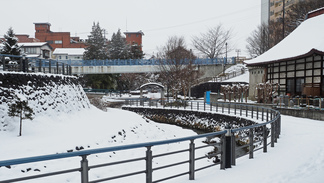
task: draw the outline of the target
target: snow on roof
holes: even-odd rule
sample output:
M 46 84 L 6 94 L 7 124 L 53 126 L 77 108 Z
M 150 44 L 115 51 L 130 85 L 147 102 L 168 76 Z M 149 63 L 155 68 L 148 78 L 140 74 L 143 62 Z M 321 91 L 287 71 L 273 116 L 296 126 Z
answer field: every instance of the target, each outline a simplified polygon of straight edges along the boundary
M 38 47 L 48 44 L 47 42 L 30 42 L 28 43 L 18 43 L 19 46 L 28 47 Z
M 323 32 L 324 28 L 324 14 L 306 20 L 289 35 L 283 40 L 275 46 L 266 52 L 259 56 L 251 60 L 245 61 L 246 64 L 250 65 L 268 62 L 274 62 L 285 59 L 293 58 L 304 55 L 312 51 L 324 52 L 324 36 Z
M 140 88 L 142 88 L 149 85 L 156 85 L 162 88 L 164 88 L 164 86 L 159 83 L 158 83 L 150 82 L 152 83 L 147 83 L 140 86 Z
M 53 53 L 53 55 L 83 55 L 83 54 L 85 50 L 84 48 L 56 48 Z

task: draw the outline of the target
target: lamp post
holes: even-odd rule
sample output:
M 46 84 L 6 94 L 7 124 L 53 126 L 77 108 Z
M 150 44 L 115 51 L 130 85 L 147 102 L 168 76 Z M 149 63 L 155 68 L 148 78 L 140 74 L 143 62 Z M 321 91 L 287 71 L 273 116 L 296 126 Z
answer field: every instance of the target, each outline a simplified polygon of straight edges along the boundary
M 223 73 L 225 76 L 225 65 L 227 62 L 227 41 L 225 44 L 225 50 L 226 48 L 225 52 L 226 50 L 225 55 L 226 53 L 225 58 L 223 65 Z

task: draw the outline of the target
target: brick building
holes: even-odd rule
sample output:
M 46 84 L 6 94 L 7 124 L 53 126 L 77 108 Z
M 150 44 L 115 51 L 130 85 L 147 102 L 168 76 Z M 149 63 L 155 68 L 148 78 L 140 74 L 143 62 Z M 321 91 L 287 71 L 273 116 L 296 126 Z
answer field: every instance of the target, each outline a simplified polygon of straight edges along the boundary
M 137 31 L 139 32 L 124 32 L 124 33 L 126 36 L 126 42 L 131 45 L 135 45 L 133 44 L 140 46 L 141 52 L 142 50 L 142 36 L 145 34 L 141 31 Z
M 52 32 L 50 29 L 51 24 L 46 22 L 47 23 L 34 23 L 35 25 L 35 38 L 40 40 L 42 42 L 47 42 L 54 50 L 57 48 L 84 48 L 86 47 L 84 42 L 81 42 L 78 37 L 72 37 L 70 36 L 70 32 Z

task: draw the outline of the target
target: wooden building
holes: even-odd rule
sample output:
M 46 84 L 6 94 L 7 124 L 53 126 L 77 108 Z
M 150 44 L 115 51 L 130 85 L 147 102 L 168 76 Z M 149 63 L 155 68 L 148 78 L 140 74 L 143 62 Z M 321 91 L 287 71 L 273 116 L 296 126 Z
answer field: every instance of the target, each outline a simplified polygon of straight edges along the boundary
M 250 79 L 249 77 L 250 88 L 249 95 L 250 99 L 254 99 L 256 87 L 257 84 L 263 82 L 278 83 L 280 86 L 278 95 L 286 95 L 295 96 L 299 95 L 314 96 L 319 96 L 324 97 L 324 27 L 324 14 L 317 13 L 319 14 L 316 16 L 308 16 L 309 18 L 304 21 L 299 27 L 278 44 L 263 54 L 249 61 L 245 61 L 250 71 Z M 316 11 L 323 12 L 323 8 Z M 317 14 L 312 11 L 312 15 Z

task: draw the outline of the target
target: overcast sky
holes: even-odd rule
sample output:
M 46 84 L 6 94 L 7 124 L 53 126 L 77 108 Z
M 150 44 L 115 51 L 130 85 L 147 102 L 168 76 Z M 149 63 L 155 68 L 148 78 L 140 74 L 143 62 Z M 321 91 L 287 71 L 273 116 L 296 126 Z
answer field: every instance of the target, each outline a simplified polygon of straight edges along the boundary
M 205 32 L 210 28 L 222 23 L 226 29 L 232 29 L 233 33 L 233 38 L 229 45 L 236 49 L 241 49 L 241 54 L 245 54 L 246 39 L 250 34 L 260 24 L 261 18 L 261 0 L 117 0 L 13 0 L 1 0 L 1 12 L 2 16 L 1 21 L 0 32 L 1 38 L 11 25 L 16 34 L 24 33 L 30 35 L 30 37 L 35 37 L 35 30 L 33 22 L 47 22 L 51 23 L 51 30 L 55 32 L 70 32 L 72 36 L 78 36 L 82 38 L 87 38 L 91 30 L 93 22 L 99 22 L 100 26 L 106 30 L 108 34 L 106 36 L 110 39 L 113 32 L 116 32 L 120 28 L 122 32 L 127 31 L 137 31 L 142 30 L 145 34 L 143 38 L 143 51 L 148 56 L 156 52 L 157 48 L 163 46 L 170 36 L 184 36 L 189 49 L 192 48 L 191 41 L 192 37 Z M 235 51 L 231 55 L 236 56 Z

